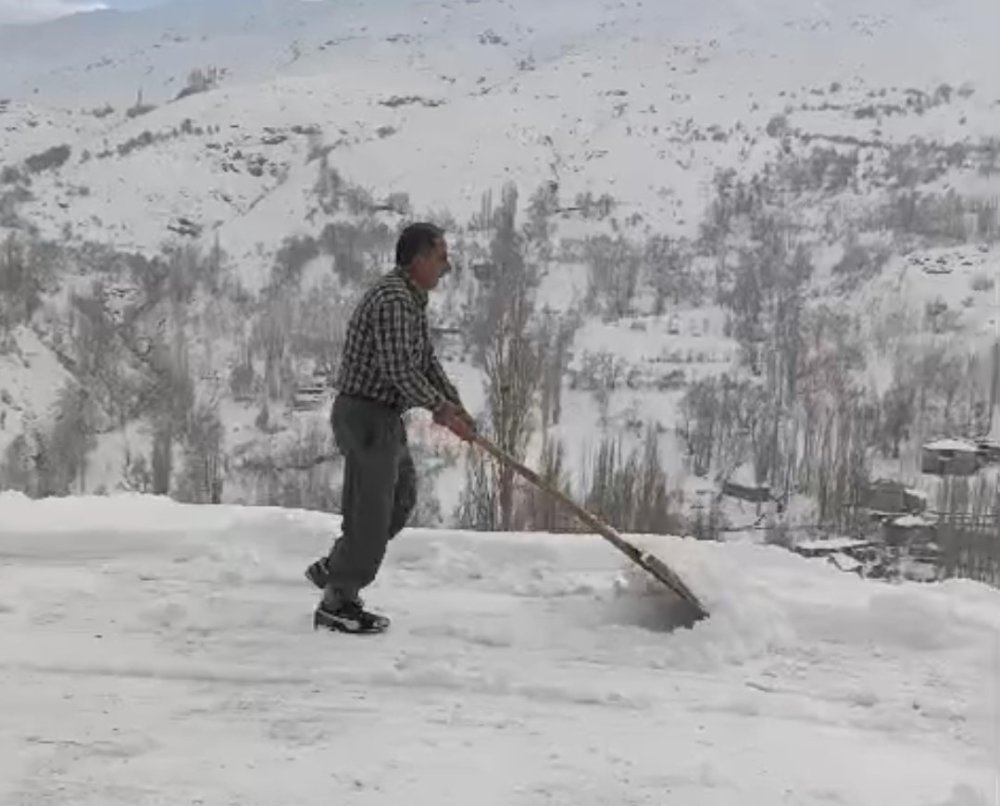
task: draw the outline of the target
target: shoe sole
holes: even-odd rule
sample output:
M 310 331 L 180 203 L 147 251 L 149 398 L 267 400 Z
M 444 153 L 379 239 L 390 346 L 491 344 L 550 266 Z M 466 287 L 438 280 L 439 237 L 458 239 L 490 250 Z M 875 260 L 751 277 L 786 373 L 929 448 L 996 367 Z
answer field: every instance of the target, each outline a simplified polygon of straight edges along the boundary
M 314 613 L 313 623 L 314 631 L 322 629 L 332 632 L 354 635 L 371 635 L 384 633 L 390 627 L 390 622 L 388 618 L 383 617 L 378 620 L 377 624 L 369 628 L 362 628 L 354 629 L 335 619 L 321 617 L 318 613 Z

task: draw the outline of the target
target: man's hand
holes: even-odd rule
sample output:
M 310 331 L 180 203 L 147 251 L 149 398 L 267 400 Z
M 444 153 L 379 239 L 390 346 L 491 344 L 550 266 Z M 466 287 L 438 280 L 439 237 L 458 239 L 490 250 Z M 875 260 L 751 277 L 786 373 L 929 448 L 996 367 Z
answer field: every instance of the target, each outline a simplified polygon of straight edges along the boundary
M 477 434 L 477 426 L 471 415 L 461 406 L 449 401 L 445 401 L 433 412 L 433 420 L 438 424 L 448 428 L 457 436 L 464 441 L 472 441 Z

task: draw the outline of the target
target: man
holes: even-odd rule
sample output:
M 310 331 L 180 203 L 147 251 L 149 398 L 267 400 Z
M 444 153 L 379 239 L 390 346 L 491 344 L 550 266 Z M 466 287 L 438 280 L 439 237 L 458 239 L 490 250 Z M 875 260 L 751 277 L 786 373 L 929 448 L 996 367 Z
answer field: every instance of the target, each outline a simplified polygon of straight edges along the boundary
M 349 321 L 331 419 L 334 438 L 345 459 L 342 500 L 342 533 L 327 556 L 310 565 L 305 575 L 325 593 L 314 614 L 314 626 L 344 632 L 360 633 L 381 632 L 390 625 L 387 617 L 365 610 L 358 593 L 375 579 L 384 557 L 388 542 L 403 529 L 416 504 L 416 476 L 402 415 L 413 407 L 431 410 L 434 420 L 467 442 L 476 435 L 475 424 L 445 373 L 430 342 L 426 310 L 428 294 L 450 268 L 443 230 L 433 224 L 417 223 L 404 228 L 396 244 L 396 268 L 376 282 L 361 299 Z

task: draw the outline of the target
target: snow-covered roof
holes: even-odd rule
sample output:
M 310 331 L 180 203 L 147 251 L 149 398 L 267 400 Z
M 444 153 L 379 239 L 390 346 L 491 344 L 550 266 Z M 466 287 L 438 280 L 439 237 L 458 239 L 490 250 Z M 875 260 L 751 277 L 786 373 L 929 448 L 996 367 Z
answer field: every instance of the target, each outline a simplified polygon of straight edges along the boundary
M 913 528 L 932 525 L 931 523 L 925 519 L 915 515 L 903 515 L 891 521 L 892 525 L 905 528 Z
M 947 438 L 924 444 L 924 448 L 931 450 L 976 452 L 978 449 L 975 444 L 966 441 Z
M 730 483 L 750 488 L 764 488 L 768 486 L 757 482 L 756 475 L 753 463 L 749 461 L 737 467 L 730 474 L 726 480 Z
M 860 539 L 847 537 L 832 537 L 801 541 L 795 544 L 795 549 L 808 550 L 824 550 L 839 551 L 868 545 L 868 541 Z

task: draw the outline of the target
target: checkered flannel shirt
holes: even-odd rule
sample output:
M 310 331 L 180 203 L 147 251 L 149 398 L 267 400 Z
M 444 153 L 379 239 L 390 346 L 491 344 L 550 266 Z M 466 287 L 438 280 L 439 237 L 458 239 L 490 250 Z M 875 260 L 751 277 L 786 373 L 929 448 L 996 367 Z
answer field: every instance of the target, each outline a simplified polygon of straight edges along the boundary
M 381 402 L 403 412 L 411 408 L 421 407 L 433 411 L 444 399 L 460 404 L 458 392 L 448 379 L 435 353 L 430 339 L 426 310 L 428 294 L 413 284 L 400 269 L 396 269 L 383 277 L 365 293 L 350 317 L 337 385 L 340 392 Z

